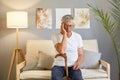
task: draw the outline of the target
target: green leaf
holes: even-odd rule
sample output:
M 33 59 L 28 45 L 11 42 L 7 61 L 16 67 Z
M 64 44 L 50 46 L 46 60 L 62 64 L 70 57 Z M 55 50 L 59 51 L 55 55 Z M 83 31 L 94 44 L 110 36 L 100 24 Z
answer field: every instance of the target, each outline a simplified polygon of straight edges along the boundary
M 120 0 L 114 0 L 112 1 L 108 1 L 112 4 L 110 5 L 113 5 L 114 8 L 111 10 L 112 14 L 111 14 L 115 21 L 115 23 L 112 19 L 111 21 L 111 17 L 109 13 L 104 11 L 103 9 L 100 9 L 92 6 L 88 4 L 88 5 L 93 12 L 97 17 L 96 17 L 98 21 L 102 24 L 105 29 L 109 34 L 110 35 L 113 42 L 116 53 L 117 60 L 118 62 L 118 68 L 120 73 L 120 44 L 118 44 L 118 39 L 120 38 L 119 33 L 120 35 Z M 117 29 L 117 33 L 116 31 Z

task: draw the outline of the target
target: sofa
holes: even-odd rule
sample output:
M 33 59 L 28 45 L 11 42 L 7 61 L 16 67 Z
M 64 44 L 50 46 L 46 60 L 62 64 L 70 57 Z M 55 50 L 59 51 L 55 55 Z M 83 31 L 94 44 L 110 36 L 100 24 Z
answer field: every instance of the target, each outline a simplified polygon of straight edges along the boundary
M 54 55 L 55 57 L 56 53 L 52 40 L 28 40 L 26 46 L 26 48 L 25 61 L 23 61 L 17 65 L 16 70 L 16 76 L 17 80 L 50 80 L 51 78 L 51 72 L 52 64 L 54 60 Z M 98 47 L 97 40 L 93 39 L 94 40 L 83 40 L 84 47 L 84 60 L 80 67 L 82 74 L 84 80 L 110 80 L 110 64 L 107 62 L 103 60 L 101 60 L 101 55 L 103 54 L 99 52 Z

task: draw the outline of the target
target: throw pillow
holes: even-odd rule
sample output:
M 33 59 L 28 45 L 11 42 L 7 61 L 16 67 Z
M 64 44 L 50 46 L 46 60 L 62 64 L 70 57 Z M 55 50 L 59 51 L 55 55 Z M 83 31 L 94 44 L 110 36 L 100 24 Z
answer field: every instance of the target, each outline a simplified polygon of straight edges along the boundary
M 82 64 L 81 63 L 81 68 L 99 68 L 99 61 L 101 57 L 101 53 L 90 51 L 88 50 L 84 50 L 84 60 Z
M 26 54 L 25 56 L 26 62 L 26 66 L 22 69 L 25 70 L 32 70 L 35 69 L 33 70 L 37 69 L 38 58 L 37 55 L 32 54 L 30 55 Z
M 49 52 L 45 53 L 46 52 L 39 51 L 38 56 L 39 57 L 38 61 L 37 68 L 42 70 L 51 69 L 52 67 L 53 62 L 54 60 L 54 56 L 49 55 L 48 56 Z

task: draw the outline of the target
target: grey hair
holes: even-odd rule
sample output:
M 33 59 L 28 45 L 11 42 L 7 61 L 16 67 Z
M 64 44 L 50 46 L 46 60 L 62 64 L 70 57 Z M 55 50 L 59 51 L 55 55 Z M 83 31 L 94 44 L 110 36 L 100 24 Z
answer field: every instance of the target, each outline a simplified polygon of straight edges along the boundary
M 70 21 L 74 19 L 72 15 L 64 15 L 61 20 L 62 21 Z

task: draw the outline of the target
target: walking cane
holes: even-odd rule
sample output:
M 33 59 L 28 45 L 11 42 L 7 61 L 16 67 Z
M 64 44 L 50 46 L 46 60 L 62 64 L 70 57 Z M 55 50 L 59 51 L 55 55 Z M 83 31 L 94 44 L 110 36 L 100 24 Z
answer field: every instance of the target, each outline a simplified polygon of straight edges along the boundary
M 62 54 L 57 54 L 55 57 L 55 58 L 59 56 L 61 56 L 65 59 L 65 63 L 66 73 L 66 80 L 68 80 L 68 71 L 67 58 L 66 53 Z

